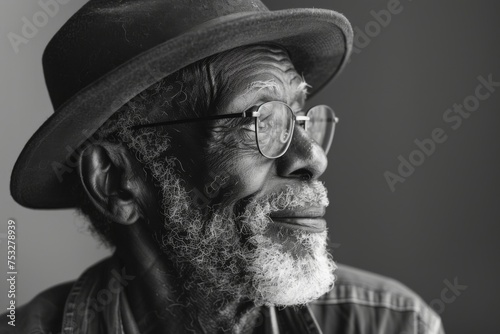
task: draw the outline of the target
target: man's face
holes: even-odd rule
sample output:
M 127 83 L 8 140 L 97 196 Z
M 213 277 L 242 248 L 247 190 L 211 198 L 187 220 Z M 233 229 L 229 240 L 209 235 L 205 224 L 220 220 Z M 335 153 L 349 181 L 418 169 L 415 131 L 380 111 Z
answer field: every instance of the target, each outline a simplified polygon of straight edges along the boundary
M 223 294 L 254 300 L 257 304 L 280 305 L 292 305 L 306 303 L 324 294 L 333 286 L 335 265 L 326 251 L 326 222 L 321 218 L 328 203 L 325 187 L 316 179 L 325 171 L 327 163 L 325 153 L 305 132 L 302 127 L 296 125 L 290 147 L 283 157 L 269 160 L 260 154 L 256 144 L 254 124 L 238 121 L 222 120 L 197 124 L 189 123 L 165 129 L 171 139 L 167 142 L 159 131 L 139 139 L 148 142 L 135 146 L 149 149 L 141 153 L 147 157 L 152 150 L 164 153 L 147 161 L 161 193 L 164 220 L 158 240 L 165 253 L 175 262 L 186 280 L 185 286 L 215 288 Z M 221 81 L 226 83 L 225 93 L 216 114 L 239 113 L 269 101 L 280 101 L 286 103 L 297 113 L 303 112 L 306 86 L 283 51 L 269 47 L 256 47 L 233 60 Z

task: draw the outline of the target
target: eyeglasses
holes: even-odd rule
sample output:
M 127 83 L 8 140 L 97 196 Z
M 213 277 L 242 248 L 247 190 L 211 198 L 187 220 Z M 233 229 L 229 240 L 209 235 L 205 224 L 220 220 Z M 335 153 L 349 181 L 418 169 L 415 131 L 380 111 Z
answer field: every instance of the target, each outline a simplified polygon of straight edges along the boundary
M 308 110 L 304 116 L 300 115 L 296 116 L 288 105 L 279 101 L 271 101 L 252 108 L 242 113 L 236 113 L 170 121 L 137 125 L 132 127 L 133 130 L 149 127 L 203 121 L 221 119 L 253 117 L 256 142 L 260 153 L 265 157 L 271 159 L 275 159 L 284 155 L 288 149 L 290 145 L 296 123 L 302 125 L 307 134 L 324 149 L 325 155 L 329 151 L 333 138 L 336 125 L 339 121 L 334 112 L 331 108 L 325 105 L 321 105 L 315 106 Z

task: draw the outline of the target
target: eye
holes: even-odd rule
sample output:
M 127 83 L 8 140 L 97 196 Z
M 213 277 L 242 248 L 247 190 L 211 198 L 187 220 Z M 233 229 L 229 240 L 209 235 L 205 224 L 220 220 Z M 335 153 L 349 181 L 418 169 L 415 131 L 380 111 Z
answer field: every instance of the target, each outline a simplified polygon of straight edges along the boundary
M 239 125 L 241 129 L 248 131 L 255 132 L 255 122 L 253 118 L 247 117 L 249 118 L 243 118 L 241 121 L 240 125 Z
M 275 122 L 273 117 L 268 116 L 264 118 L 259 118 L 259 119 L 258 123 L 259 131 L 266 132 L 270 129 L 271 129 L 275 126 Z

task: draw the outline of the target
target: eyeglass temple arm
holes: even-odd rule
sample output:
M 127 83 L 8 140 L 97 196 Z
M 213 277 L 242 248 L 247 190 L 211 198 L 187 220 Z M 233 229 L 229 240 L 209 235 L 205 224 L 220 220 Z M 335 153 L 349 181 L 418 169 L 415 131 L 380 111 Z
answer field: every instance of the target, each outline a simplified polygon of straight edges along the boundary
M 236 113 L 220 115 L 207 116 L 203 117 L 196 118 L 192 118 L 176 120 L 153 123 L 141 124 L 130 127 L 133 130 L 149 127 L 178 124 L 185 123 L 189 123 L 201 121 L 221 119 L 235 118 L 248 117 L 258 117 L 260 114 L 252 109 L 240 113 Z

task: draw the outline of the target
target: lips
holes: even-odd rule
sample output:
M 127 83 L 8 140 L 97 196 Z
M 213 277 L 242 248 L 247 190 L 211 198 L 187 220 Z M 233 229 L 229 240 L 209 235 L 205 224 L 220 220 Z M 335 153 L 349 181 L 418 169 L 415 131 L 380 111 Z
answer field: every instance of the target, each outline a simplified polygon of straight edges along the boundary
M 327 226 L 325 219 L 322 218 L 325 212 L 325 207 L 318 207 L 316 208 L 308 208 L 300 211 L 294 210 L 284 210 L 272 212 L 270 216 L 274 223 L 275 223 L 288 228 L 297 229 L 313 233 L 319 233 L 325 231 Z

